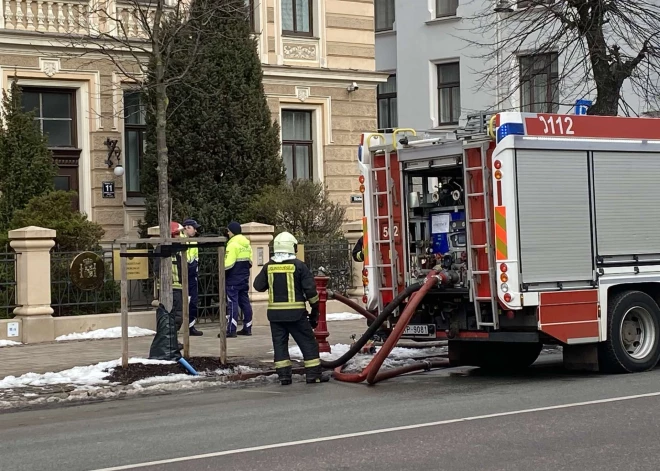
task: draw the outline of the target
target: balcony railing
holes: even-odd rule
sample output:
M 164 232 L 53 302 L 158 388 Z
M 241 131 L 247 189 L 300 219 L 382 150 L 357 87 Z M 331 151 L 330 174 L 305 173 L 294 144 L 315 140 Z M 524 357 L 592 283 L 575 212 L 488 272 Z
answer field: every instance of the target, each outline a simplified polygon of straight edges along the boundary
M 138 39 L 146 39 L 149 33 L 145 30 L 143 17 L 147 16 L 151 21 L 155 15 L 155 8 L 151 8 L 147 5 L 138 7 L 136 1 L 128 0 L 4 0 L 3 10 L 4 16 L 4 28 L 10 30 L 46 33 L 52 33 L 88 36 L 96 36 L 103 34 Z

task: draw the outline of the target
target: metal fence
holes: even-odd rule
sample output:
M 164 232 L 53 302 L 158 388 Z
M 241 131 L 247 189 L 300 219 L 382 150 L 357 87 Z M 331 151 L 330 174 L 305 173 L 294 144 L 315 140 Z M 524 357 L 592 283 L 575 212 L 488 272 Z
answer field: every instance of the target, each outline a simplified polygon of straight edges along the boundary
M 51 253 L 51 305 L 54 311 L 54 316 L 68 316 L 90 314 L 115 313 L 121 311 L 120 282 L 114 278 L 114 268 L 113 251 L 95 251 L 95 253 L 102 257 L 105 265 L 104 281 L 103 288 L 96 290 L 82 290 L 74 285 L 70 277 L 70 267 L 73 260 L 79 252 L 68 252 L 60 251 L 55 248 Z M 129 311 L 147 310 L 151 303 L 153 288 L 153 282 L 150 270 L 150 278 L 146 280 L 128 280 L 128 305 Z
M 76 287 L 71 280 L 69 271 L 72 261 L 79 252 L 64 252 L 55 248 L 51 253 L 51 294 L 54 316 L 69 316 L 89 314 L 115 313 L 120 311 L 120 282 L 114 279 L 113 250 L 119 249 L 118 245 L 110 250 L 101 250 L 94 252 L 103 258 L 105 265 L 104 285 L 100 290 L 84 291 Z M 352 260 L 350 254 L 351 247 L 347 241 L 341 240 L 330 241 L 304 245 L 305 262 L 315 276 L 320 267 L 326 268 L 330 278 L 328 288 L 344 294 L 352 287 Z M 198 322 L 216 322 L 219 317 L 218 257 L 216 248 L 199 248 L 199 287 Z M 0 253 L 0 318 L 11 318 L 15 307 L 16 281 L 16 255 L 11 252 Z M 129 311 L 149 310 L 154 296 L 154 267 L 149 263 L 149 280 L 128 280 L 128 293 Z
M 14 318 L 13 311 L 16 306 L 15 302 L 16 294 L 16 255 L 12 252 L 2 252 L 0 255 L 0 319 Z

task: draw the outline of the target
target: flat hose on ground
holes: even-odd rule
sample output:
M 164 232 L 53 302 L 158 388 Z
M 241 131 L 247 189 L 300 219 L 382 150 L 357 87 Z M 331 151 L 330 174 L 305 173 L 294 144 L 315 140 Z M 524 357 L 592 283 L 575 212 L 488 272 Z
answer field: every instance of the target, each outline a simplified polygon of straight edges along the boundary
M 328 290 L 328 297 L 337 300 L 356 311 L 358 313 L 362 315 L 366 318 L 371 321 L 376 321 L 376 315 L 367 310 L 355 302 L 344 296 L 340 294 L 330 290 Z
M 331 361 L 321 360 L 321 364 L 323 368 L 331 369 L 345 364 L 357 354 L 372 337 L 374 334 L 389 317 L 400 304 L 412 294 L 422 288 L 422 283 L 416 283 L 409 286 L 396 296 L 383 310 L 360 338 L 352 346 L 343 356 Z

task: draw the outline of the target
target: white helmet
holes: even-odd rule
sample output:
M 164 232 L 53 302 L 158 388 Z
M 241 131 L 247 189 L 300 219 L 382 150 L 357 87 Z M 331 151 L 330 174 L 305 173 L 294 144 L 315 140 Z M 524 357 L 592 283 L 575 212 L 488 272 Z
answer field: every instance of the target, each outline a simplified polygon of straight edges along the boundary
M 298 241 L 293 235 L 288 232 L 282 232 L 275 237 L 274 242 L 274 253 L 281 253 L 294 254 L 296 253 L 297 245 Z

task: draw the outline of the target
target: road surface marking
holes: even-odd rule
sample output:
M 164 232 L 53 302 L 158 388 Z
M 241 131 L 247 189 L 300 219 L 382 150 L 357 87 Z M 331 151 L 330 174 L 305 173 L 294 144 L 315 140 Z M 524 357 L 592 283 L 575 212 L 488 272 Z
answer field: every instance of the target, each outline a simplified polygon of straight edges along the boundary
M 460 418 L 417 424 L 364 431 L 324 437 L 243 448 L 175 458 L 92 470 L 90 471 L 114 471 L 129 470 L 142 467 L 154 466 L 237 454 L 309 444 L 323 442 L 387 433 L 431 427 L 456 423 L 517 415 L 554 410 L 617 402 L 660 396 L 660 392 L 635 395 L 588 401 L 512 411 Z

